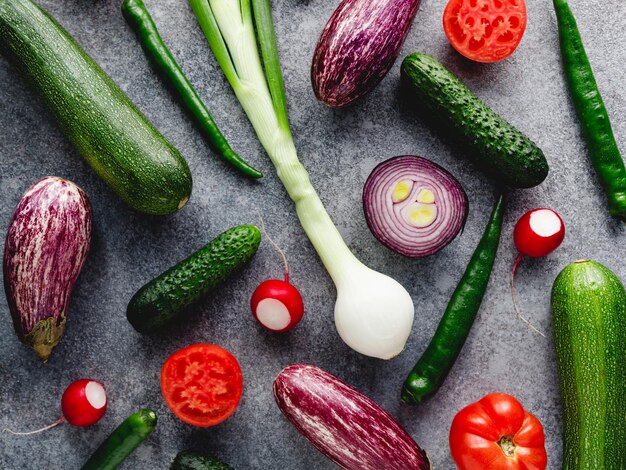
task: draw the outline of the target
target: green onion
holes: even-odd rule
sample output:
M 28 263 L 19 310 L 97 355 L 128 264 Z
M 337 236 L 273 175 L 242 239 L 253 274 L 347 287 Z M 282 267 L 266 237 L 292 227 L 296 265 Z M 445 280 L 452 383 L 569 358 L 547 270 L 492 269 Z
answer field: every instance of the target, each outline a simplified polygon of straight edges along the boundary
M 407 291 L 396 281 L 363 265 L 350 251 L 329 216 L 311 183 L 307 172 L 299 160 L 289 126 L 286 99 L 269 0 L 188 0 L 216 58 L 255 130 L 258 138 L 275 166 L 279 177 L 295 205 L 300 222 L 338 289 L 335 307 L 335 321 L 340 337 L 353 349 L 368 356 L 390 359 L 401 352 L 411 331 L 414 314 L 413 302 Z M 257 38 L 260 45 L 261 58 L 257 44 Z

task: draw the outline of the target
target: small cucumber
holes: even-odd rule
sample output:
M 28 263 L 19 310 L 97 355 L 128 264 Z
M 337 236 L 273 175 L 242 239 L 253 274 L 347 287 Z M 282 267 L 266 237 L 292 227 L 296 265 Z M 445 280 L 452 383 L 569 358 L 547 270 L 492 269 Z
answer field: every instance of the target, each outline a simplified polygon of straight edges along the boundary
M 220 460 L 216 457 L 187 450 L 178 453 L 171 465 L 169 470 L 233 470 L 233 468 Z
M 31 0 L 0 0 L 0 51 L 22 71 L 42 97 L 65 133 L 96 173 L 130 206 L 144 213 L 160 215 L 176 212 L 189 200 L 192 187 L 192 177 L 187 164 L 177 149 L 163 137 L 114 82 L 55 20 Z
M 127 308 L 127 317 L 132 326 L 140 333 L 153 333 L 177 318 L 235 271 L 246 263 L 256 252 L 260 244 L 261 236 L 259 229 L 251 225 L 243 225 L 229 229 L 187 258 L 154 279 L 140 289 L 131 299 Z
M 549 170 L 544 154 L 533 141 L 494 112 L 468 89 L 460 80 L 433 57 L 420 53 L 412 53 L 404 59 L 401 70 L 404 81 L 409 85 L 422 105 L 474 150 L 481 166 L 501 183 L 507 186 L 518 188 L 526 188 L 538 185 L 546 178 Z
M 564 426 L 563 441 L 564 445 L 563 470 L 620 470 L 626 468 L 626 333 L 626 293 L 621 282 L 609 269 L 594 261 L 577 261 L 564 269 L 555 280 L 552 291 L 552 313 L 563 409 Z
M 81 468 L 81 470 L 114 470 L 150 435 L 156 426 L 157 418 L 155 412 L 149 409 L 143 409 L 125 419 L 98 448 Z

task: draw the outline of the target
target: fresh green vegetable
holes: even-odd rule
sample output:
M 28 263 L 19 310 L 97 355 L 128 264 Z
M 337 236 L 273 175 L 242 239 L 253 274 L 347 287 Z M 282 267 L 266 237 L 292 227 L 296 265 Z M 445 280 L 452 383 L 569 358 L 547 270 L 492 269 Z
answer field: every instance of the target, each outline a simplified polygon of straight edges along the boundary
M 121 90 L 58 23 L 31 0 L 0 0 L 0 43 L 3 53 L 16 64 L 31 81 L 57 119 L 66 134 L 98 175 L 127 203 L 136 210 L 151 214 L 167 214 L 175 212 L 187 202 L 191 193 L 192 181 L 191 174 L 183 157 L 154 127 Z
M 171 465 L 169 470 L 233 470 L 233 468 L 214 456 L 203 454 L 189 450 L 178 453 Z
M 626 411 L 626 293 L 622 284 L 615 274 L 601 264 L 591 261 L 582 260 L 572 263 L 561 272 L 554 282 L 551 301 L 553 325 L 562 400 L 564 425 L 563 442 L 564 446 L 563 469 L 571 470 L 610 469 L 626 469 L 626 427 L 624 423 Z
M 122 422 L 98 448 L 81 468 L 81 470 L 112 470 L 117 468 L 153 431 L 156 425 L 157 419 L 155 412 L 149 409 L 144 409 L 131 415 Z
M 200 127 L 208 138 L 211 145 L 223 158 L 245 175 L 255 178 L 259 178 L 263 175 L 234 152 L 221 132 L 204 104 L 163 41 L 151 16 L 142 0 L 124 0 L 121 9 L 126 20 L 135 32 L 145 52 L 162 75 L 172 86 L 187 109 L 193 116 Z
M 260 244 L 261 234 L 257 227 L 249 225 L 242 225 L 229 229 L 187 258 L 154 279 L 140 289 L 131 299 L 127 308 L 127 317 L 132 326 L 141 333 L 153 333 L 179 317 L 214 288 L 225 280 L 236 270 L 244 265 L 256 252 Z
M 401 392 L 402 401 L 410 405 L 420 404 L 434 395 L 446 379 L 466 340 L 480 306 L 487 287 L 499 244 L 502 224 L 503 198 L 499 196 L 483 235 L 449 303 L 432 340 L 406 379 Z
M 401 69 L 404 82 L 408 84 L 423 107 L 456 134 L 460 139 L 474 151 L 478 163 L 501 183 L 516 188 L 524 188 L 536 186 L 546 178 L 549 170 L 544 154 L 533 141 L 498 115 L 476 96 L 452 73 L 434 58 L 422 53 L 412 53 L 404 59 Z
M 298 157 L 288 122 L 285 91 L 280 66 L 269 0 L 188 0 L 216 58 L 253 126 L 260 141 L 276 167 L 278 175 L 294 203 L 300 222 L 337 287 L 337 301 L 335 307 L 335 321 L 340 336 L 350 347 L 366 355 L 387 359 L 394 357 L 401 352 L 411 331 L 414 314 L 412 299 L 406 290 L 394 280 L 364 266 L 349 250 L 325 209 Z M 263 66 L 257 46 L 257 37 L 263 60 Z
M 553 0 L 558 26 L 561 51 L 566 76 L 575 108 L 588 146 L 589 156 L 607 196 L 611 215 L 620 219 L 626 221 L 626 168 L 614 137 L 609 117 L 598 88 L 574 17 L 566 0 Z

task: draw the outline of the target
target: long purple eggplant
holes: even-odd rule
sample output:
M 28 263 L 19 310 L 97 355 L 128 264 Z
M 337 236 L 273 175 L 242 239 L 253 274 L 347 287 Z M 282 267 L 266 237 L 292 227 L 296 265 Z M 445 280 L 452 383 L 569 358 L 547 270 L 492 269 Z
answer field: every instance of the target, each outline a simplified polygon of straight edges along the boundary
M 92 227 L 92 212 L 90 203 L 84 192 L 72 182 L 56 177 L 44 177 L 29 188 L 19 201 L 11 219 L 5 243 L 3 266 L 5 290 L 16 333 L 22 342 L 32 348 L 42 360 L 46 361 L 61 337 L 65 328 L 71 291 L 86 260 L 90 246 Z
M 314 366 L 308 365 L 296 364 L 287 367 L 278 375 L 274 382 L 274 395 L 279 408 L 291 423 L 321 452 L 343 468 L 351 470 L 426 470 L 432 468 L 427 455 L 401 426 L 394 420 L 392 416 L 372 400 L 338 378 Z
M 385 76 L 395 61 L 408 33 L 421 0 L 342 0 L 326 25 L 317 44 L 313 59 L 311 72 L 314 91 L 319 100 L 332 107 L 342 107 L 347 106 L 373 89 Z

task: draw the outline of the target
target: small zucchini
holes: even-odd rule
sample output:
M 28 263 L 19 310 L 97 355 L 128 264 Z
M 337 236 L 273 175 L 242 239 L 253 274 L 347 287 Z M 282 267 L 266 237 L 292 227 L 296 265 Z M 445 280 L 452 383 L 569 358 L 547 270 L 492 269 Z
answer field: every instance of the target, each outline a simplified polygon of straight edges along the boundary
M 187 258 L 154 279 L 140 289 L 131 299 L 127 308 L 127 319 L 139 333 L 154 333 L 180 316 L 236 270 L 244 265 L 256 252 L 260 244 L 261 236 L 259 229 L 251 225 L 243 225 L 229 229 Z
M 587 470 L 596 469 L 617 470 L 626 468 L 626 426 L 624 422 L 626 414 L 626 293 L 620 280 L 607 267 L 592 261 L 577 261 L 564 269 L 555 280 L 552 291 L 552 315 L 563 410 L 564 425 L 563 442 L 564 446 L 563 469 L 572 470 Z
M 515 188 L 526 188 L 538 185 L 546 178 L 549 170 L 545 156 L 535 143 L 493 111 L 475 95 L 453 74 L 433 57 L 422 53 L 412 53 L 404 59 L 401 69 L 404 82 L 408 84 L 422 106 L 457 135 L 460 140 L 473 149 L 477 162 L 500 183 Z
M 157 422 L 157 417 L 154 411 L 148 409 L 144 409 L 131 415 L 122 422 L 98 448 L 81 468 L 81 470 L 114 470 L 151 434 L 155 427 Z
M 233 470 L 233 467 L 230 466 L 213 456 L 188 450 L 179 452 L 170 467 L 170 470 Z

